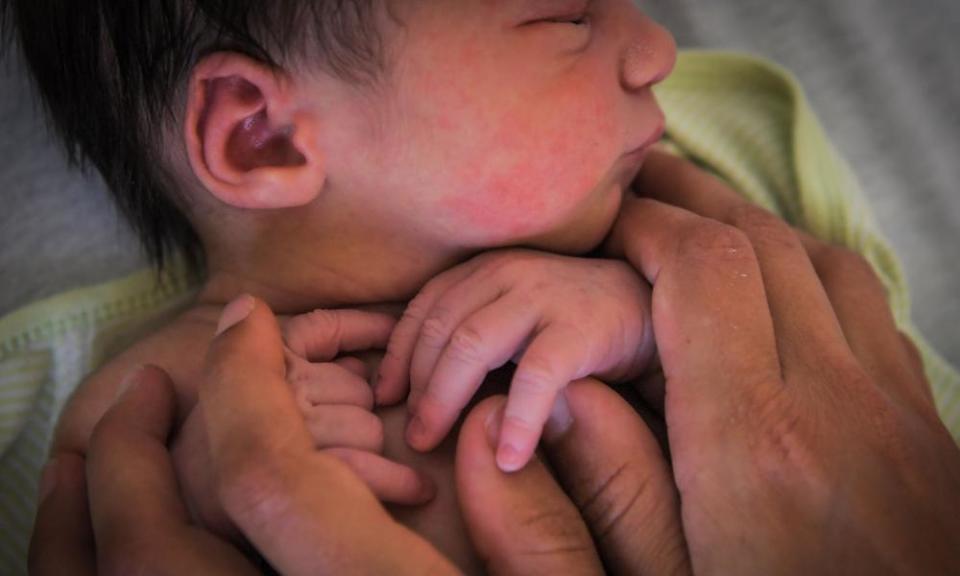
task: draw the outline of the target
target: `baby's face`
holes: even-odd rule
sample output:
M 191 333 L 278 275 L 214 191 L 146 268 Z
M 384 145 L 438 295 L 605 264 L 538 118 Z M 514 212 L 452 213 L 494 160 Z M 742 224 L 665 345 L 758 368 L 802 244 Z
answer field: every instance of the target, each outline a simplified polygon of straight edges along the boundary
M 631 0 L 397 0 L 392 10 L 402 24 L 385 34 L 394 68 L 382 93 L 363 104 L 378 110 L 366 128 L 342 137 L 331 161 L 353 185 L 362 201 L 377 203 L 399 228 L 434 234 L 441 241 L 475 249 L 520 243 L 556 251 L 583 251 L 600 242 L 616 215 L 622 194 L 640 168 L 644 155 L 641 149 L 662 134 L 664 118 L 649 88 L 668 74 L 677 52 L 671 35 L 646 17 Z

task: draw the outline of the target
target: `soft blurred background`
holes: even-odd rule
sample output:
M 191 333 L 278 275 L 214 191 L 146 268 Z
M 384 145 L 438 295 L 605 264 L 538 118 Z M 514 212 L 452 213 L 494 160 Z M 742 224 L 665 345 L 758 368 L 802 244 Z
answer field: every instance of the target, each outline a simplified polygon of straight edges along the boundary
M 932 343 L 952 364 L 960 366 L 960 267 L 956 263 L 960 239 L 960 45 L 960 3 L 956 0 L 843 0 L 641 0 L 640 5 L 674 32 L 681 46 L 733 49 L 761 54 L 787 67 L 799 78 L 827 130 L 858 175 L 881 228 L 900 255 L 912 289 L 915 322 Z M 117 216 L 96 177 L 83 177 L 68 171 L 61 156 L 47 136 L 14 61 L 0 65 L 0 315 L 26 303 L 74 287 L 115 278 L 144 266 L 134 239 Z

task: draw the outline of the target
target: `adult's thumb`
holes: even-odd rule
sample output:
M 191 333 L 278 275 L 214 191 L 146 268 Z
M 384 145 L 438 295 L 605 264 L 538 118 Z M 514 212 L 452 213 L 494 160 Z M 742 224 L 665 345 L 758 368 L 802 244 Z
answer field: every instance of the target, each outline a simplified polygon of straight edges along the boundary
M 690 574 L 691 570 L 681 522 L 679 499 L 670 468 L 655 438 L 636 411 L 609 386 L 591 379 L 583 379 L 567 387 L 544 434 L 547 455 L 561 483 L 579 510 L 592 534 L 607 568 L 615 574 Z
M 490 574 L 601 574 L 603 569 L 590 535 L 576 508 L 554 479 L 542 461 L 535 457 L 526 467 L 515 473 L 505 474 L 498 468 L 495 457 L 499 426 L 506 402 L 505 396 L 496 396 L 483 401 L 471 411 L 461 429 L 456 455 L 456 480 L 461 509 L 474 547 Z

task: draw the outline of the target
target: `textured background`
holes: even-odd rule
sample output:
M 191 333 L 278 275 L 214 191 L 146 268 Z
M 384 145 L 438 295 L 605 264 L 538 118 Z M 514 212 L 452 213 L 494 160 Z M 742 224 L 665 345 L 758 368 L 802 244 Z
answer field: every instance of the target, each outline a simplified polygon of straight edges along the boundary
M 843 0 L 643 0 L 640 5 L 675 32 L 680 45 L 743 50 L 765 55 L 792 70 L 799 78 L 828 131 L 859 176 L 879 222 L 902 259 L 912 289 L 915 321 L 936 347 L 955 365 L 960 364 L 960 268 L 956 264 L 960 233 L 960 67 L 956 60 L 960 53 L 960 3 L 955 0 Z M 113 210 L 97 180 L 70 173 L 36 117 L 33 105 L 14 64 L 6 62 L 0 68 L 0 313 L 64 289 L 110 279 L 143 266 L 134 240 Z

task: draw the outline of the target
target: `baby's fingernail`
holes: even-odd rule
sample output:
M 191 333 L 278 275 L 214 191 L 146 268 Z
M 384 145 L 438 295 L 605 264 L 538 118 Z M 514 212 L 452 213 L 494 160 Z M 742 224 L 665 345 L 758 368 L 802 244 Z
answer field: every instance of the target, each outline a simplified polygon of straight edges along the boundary
M 561 390 L 556 397 L 552 410 L 545 425 L 542 437 L 545 441 L 550 442 L 556 441 L 565 434 L 573 423 L 573 418 L 566 397 L 564 390 Z
M 377 372 L 371 382 L 371 387 L 373 391 L 376 405 L 382 405 L 388 401 L 384 396 L 384 390 L 382 385 L 384 381 L 384 373 L 382 367 L 377 369 Z
M 496 458 L 498 467 L 505 473 L 511 473 L 520 470 L 526 463 L 520 450 L 513 443 L 505 442 L 498 448 Z
M 407 443 L 412 447 L 416 449 L 422 449 L 426 438 L 426 427 L 423 421 L 419 416 L 414 415 L 407 427 L 406 436 Z
M 52 458 L 45 466 L 42 473 L 39 485 L 39 504 L 42 505 L 56 487 L 57 479 L 57 462 L 56 458 Z
M 253 297 L 245 294 L 235 299 L 224 308 L 219 319 L 216 335 L 217 337 L 227 330 L 247 318 L 255 306 L 255 301 Z
M 419 474 L 421 486 L 419 497 L 420 502 L 425 503 L 432 501 L 436 497 L 437 491 L 437 486 L 429 476 L 422 474 Z
M 146 367 L 145 365 L 138 365 L 129 371 L 124 377 L 116 391 L 114 399 L 114 403 L 118 402 L 127 392 L 140 382 L 142 374 Z

